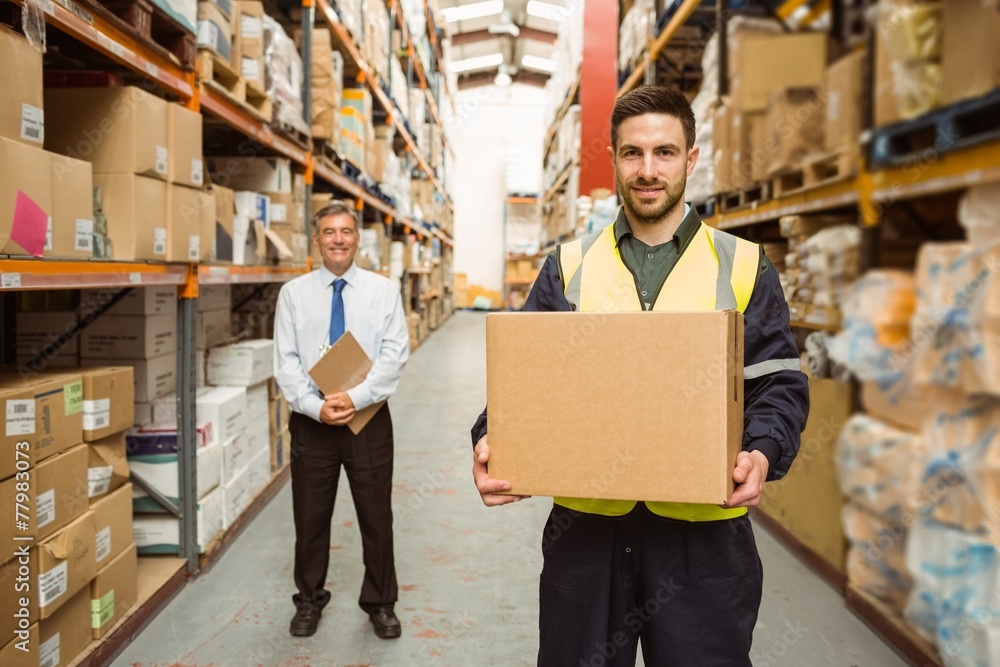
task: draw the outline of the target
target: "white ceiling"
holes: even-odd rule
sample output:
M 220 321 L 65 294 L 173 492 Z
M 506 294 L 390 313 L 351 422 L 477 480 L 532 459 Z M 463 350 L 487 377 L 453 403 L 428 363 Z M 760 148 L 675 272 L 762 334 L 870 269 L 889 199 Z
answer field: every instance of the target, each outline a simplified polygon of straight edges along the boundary
M 513 53 L 505 54 L 510 65 L 521 68 L 524 55 L 529 55 L 547 59 L 552 59 L 556 45 L 528 38 L 523 34 L 513 41 Z M 526 9 L 528 0 L 505 0 L 504 8 L 510 11 L 513 23 L 524 28 L 538 30 L 554 34 L 558 32 L 559 26 L 557 22 L 528 15 Z M 502 52 L 507 48 L 504 44 L 510 40 L 493 37 L 479 41 L 456 45 L 453 40 L 451 51 L 451 59 L 455 61 Z M 486 17 L 448 23 L 444 24 L 449 35 L 487 30 L 490 26 L 499 21 L 499 14 Z M 474 4 L 482 0 L 441 0 L 440 9 Z M 551 4 L 558 5 L 565 4 L 564 0 L 545 0 Z M 540 74 L 549 74 L 543 71 L 527 69 Z

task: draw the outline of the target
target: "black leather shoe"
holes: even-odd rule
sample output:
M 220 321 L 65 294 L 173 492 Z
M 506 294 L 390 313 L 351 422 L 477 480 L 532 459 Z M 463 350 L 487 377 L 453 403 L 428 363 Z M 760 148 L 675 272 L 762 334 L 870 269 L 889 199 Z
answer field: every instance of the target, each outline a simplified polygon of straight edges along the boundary
M 374 626 L 374 631 L 377 637 L 384 639 L 397 638 L 401 636 L 401 624 L 398 618 L 392 609 L 387 607 L 382 607 L 374 610 L 369 613 L 370 620 Z
M 320 615 L 319 611 L 307 609 L 298 609 L 290 624 L 290 635 L 298 637 L 306 637 L 314 635 L 317 630 Z

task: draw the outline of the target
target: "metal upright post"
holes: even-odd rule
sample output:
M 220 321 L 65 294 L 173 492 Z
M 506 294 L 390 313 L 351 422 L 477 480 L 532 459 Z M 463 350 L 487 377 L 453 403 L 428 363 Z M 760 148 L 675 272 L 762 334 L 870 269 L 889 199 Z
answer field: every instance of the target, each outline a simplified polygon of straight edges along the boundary
M 728 69 L 728 32 L 727 23 L 728 19 L 727 8 L 728 2 L 725 0 L 717 0 L 716 5 L 716 32 L 718 39 L 718 96 L 727 95 L 729 92 Z
M 188 283 L 180 288 L 177 320 L 178 344 L 176 405 L 177 409 L 178 465 L 180 500 L 180 556 L 187 560 L 187 570 L 189 574 L 197 574 L 199 567 L 199 546 L 197 536 L 197 458 L 195 376 L 195 318 L 198 289 L 196 268 L 193 264 L 189 269 Z
M 311 84 L 312 54 L 311 49 L 312 33 L 315 23 L 315 9 L 313 0 L 302 0 L 302 36 L 301 55 L 303 66 L 302 98 L 303 102 L 303 120 L 310 129 L 312 124 L 311 103 Z M 307 259 L 311 254 L 311 242 L 312 236 L 310 227 L 312 218 L 311 201 L 315 171 L 309 167 L 305 184 L 304 220 L 306 239 L 306 251 Z

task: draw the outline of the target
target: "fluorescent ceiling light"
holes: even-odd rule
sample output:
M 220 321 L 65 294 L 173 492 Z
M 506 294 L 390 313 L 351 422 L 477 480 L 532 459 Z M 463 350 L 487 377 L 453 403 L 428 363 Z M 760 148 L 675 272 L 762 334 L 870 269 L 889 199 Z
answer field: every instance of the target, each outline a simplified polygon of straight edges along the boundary
M 528 15 L 557 22 L 561 21 L 568 15 L 568 9 L 566 6 L 545 2 L 538 0 L 529 0 L 526 7 L 526 11 Z
M 448 67 L 451 72 L 456 73 L 461 73 L 479 69 L 484 69 L 499 66 L 504 60 L 503 54 L 499 53 L 489 54 L 489 55 L 473 57 L 451 62 Z
M 498 67 L 498 71 L 495 77 L 494 82 L 495 86 L 504 87 L 510 86 L 512 82 L 512 78 L 510 73 L 511 69 L 505 62 Z
M 555 63 L 553 60 L 531 55 L 524 55 L 522 61 L 522 66 L 533 69 L 551 73 L 555 71 Z
M 485 0 L 485 1 L 442 9 L 441 11 L 448 23 L 454 22 L 471 20 L 496 15 L 502 12 L 504 5 L 504 0 Z

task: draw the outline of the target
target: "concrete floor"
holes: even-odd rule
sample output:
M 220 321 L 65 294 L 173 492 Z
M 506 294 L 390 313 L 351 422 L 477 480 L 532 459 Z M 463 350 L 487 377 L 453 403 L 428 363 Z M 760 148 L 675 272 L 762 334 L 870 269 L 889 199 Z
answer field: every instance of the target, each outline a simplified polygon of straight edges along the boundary
M 485 317 L 462 311 L 412 356 L 403 384 L 392 402 L 396 439 L 394 499 L 397 573 L 401 588 L 397 611 L 403 625 L 402 639 L 378 640 L 356 602 L 362 578 L 360 537 L 347 483 L 341 484 L 335 517 L 329 586 L 333 596 L 314 638 L 290 638 L 286 627 L 291 616 L 293 531 L 289 485 L 278 494 L 210 572 L 192 581 L 113 663 L 117 667 L 307 667 L 370 667 L 534 665 L 537 646 L 537 583 L 541 566 L 540 535 L 551 502 L 541 497 L 503 508 L 486 509 L 472 485 L 469 429 L 485 400 Z M 758 528 L 757 541 L 765 567 L 765 591 L 753 649 L 755 667 L 788 666 L 889 667 L 906 664 L 845 608 L 842 598 L 765 532 Z

